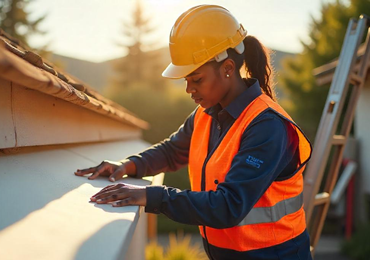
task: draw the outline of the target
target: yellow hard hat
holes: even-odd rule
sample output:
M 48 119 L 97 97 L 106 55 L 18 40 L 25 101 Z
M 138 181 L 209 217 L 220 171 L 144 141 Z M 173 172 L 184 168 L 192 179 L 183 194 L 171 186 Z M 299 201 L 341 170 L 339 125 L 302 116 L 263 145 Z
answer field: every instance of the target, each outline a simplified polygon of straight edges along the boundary
M 171 58 L 172 61 L 162 74 L 163 77 L 172 78 L 183 78 L 207 62 L 213 59 L 221 61 L 228 57 L 226 50 L 233 47 L 239 54 L 243 53 L 244 49 L 243 40 L 246 36 L 247 32 L 243 27 L 228 10 L 220 6 L 214 5 L 200 5 L 192 8 L 181 15 L 177 20 L 171 30 L 169 46 Z

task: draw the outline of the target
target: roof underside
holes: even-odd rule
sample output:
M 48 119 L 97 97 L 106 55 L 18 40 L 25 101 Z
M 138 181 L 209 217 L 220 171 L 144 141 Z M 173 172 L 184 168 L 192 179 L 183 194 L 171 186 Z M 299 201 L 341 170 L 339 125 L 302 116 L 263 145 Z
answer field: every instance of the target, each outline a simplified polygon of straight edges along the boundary
M 104 115 L 124 123 L 144 129 L 148 128 L 148 123 L 136 117 L 126 109 L 101 95 L 85 84 L 80 82 L 71 76 L 63 74 L 48 63 L 44 62 L 42 58 L 34 52 L 28 50 L 23 46 L 5 34 L 0 29 L 0 77 L 28 88 L 65 100 L 74 104 Z

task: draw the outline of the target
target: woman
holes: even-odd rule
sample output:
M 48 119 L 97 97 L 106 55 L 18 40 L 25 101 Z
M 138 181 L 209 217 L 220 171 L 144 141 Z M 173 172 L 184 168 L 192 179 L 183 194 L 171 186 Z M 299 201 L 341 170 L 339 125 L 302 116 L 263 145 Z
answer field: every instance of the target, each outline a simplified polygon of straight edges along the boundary
M 91 197 L 92 201 L 99 203 L 110 203 L 114 206 L 139 205 L 145 206 L 145 212 L 164 214 L 177 222 L 199 226 L 207 255 L 211 259 L 311 259 L 302 202 L 303 180 L 302 173 L 311 153 L 310 143 L 299 128 L 282 108 L 276 103 L 270 80 L 271 72 L 268 55 L 259 41 L 252 36 L 248 36 L 242 25 L 223 7 L 212 5 L 201 5 L 190 9 L 178 18 L 170 33 L 170 50 L 172 62 L 163 73 L 164 78 L 185 78 L 187 84 L 186 91 L 199 105 L 180 128 L 167 139 L 139 154 L 118 162 L 105 161 L 96 167 L 77 171 L 75 175 L 82 176 L 93 172 L 89 179 L 94 179 L 99 175 L 108 176 L 111 181 L 119 180 L 125 174 L 140 178 L 146 175 L 153 175 L 159 172 L 176 170 L 188 164 L 191 191 L 162 186 L 139 187 L 125 184 L 110 185 Z M 241 78 L 240 70 L 244 63 L 249 78 Z

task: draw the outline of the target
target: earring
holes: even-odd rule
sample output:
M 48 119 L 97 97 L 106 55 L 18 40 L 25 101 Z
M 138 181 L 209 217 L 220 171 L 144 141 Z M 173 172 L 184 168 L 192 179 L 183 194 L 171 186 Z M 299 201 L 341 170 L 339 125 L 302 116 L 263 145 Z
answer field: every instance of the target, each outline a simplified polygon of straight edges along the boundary
M 226 77 L 229 78 L 231 76 L 228 74 L 226 74 Z

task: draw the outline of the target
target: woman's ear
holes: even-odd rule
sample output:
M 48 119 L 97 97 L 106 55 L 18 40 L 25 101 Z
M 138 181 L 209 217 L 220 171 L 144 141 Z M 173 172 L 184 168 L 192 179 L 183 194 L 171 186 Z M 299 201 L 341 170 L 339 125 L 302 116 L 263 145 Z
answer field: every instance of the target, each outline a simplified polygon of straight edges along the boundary
M 235 68 L 235 62 L 231 59 L 226 59 L 223 63 L 221 67 L 220 66 L 221 71 L 220 72 L 222 76 L 230 78 L 229 77 L 234 74 Z

